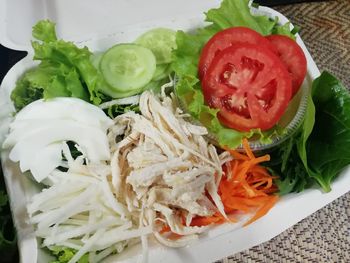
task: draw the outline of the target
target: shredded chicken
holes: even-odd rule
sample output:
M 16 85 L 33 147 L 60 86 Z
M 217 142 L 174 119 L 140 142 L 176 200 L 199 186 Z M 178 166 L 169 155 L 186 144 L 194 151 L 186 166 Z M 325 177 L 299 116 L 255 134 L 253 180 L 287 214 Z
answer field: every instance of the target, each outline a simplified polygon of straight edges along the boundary
M 216 191 L 223 172 L 220 165 L 231 157 L 225 153 L 219 155 L 213 145 L 207 143 L 203 136 L 207 134 L 206 128 L 195 125 L 186 120 L 187 115 L 179 109 L 173 96 L 166 96 L 164 90 L 159 97 L 147 90 L 141 95 L 139 107 L 142 114 L 129 112 L 114 118 L 114 125 L 110 130 L 108 137 L 110 141 L 111 149 L 112 182 L 114 187 L 113 192 L 120 198 L 124 198 L 129 213 L 134 215 L 140 221 L 140 227 L 151 226 L 157 240 L 167 246 L 177 247 L 186 245 L 200 233 L 208 228 L 191 226 L 191 219 L 196 216 L 210 216 L 218 211 L 226 217 L 221 200 Z M 184 237 L 174 240 L 161 233 L 164 226 L 169 227 L 172 233 L 183 235 Z M 210 195 L 210 200 L 206 194 Z

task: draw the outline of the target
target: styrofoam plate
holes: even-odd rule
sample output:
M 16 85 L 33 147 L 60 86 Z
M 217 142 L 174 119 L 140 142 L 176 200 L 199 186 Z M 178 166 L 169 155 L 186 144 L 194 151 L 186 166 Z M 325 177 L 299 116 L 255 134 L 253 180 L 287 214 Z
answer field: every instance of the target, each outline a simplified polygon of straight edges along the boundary
M 324 193 L 319 189 L 309 189 L 301 193 L 284 196 L 268 214 L 261 219 L 246 227 L 242 228 L 240 224 L 226 224 L 212 228 L 209 232 L 204 234 L 196 241 L 187 247 L 178 249 L 165 248 L 157 244 L 152 244 L 149 253 L 149 262 L 165 262 L 169 263 L 182 262 L 210 262 L 233 254 L 269 240 L 350 190 L 350 172 L 348 168 L 334 181 L 331 193 Z M 18 242 L 21 262 L 29 263 L 40 262 L 47 262 L 47 257 L 40 248 L 34 235 L 33 227 L 26 222 L 28 218 L 25 207 L 29 199 L 38 189 L 36 185 L 19 171 L 18 165 L 8 160 L 8 151 L 3 151 L 1 155 L 3 171 L 10 198 L 10 202 L 15 224 L 18 234 Z M 203 25 L 203 16 L 196 12 L 192 15 L 168 17 L 145 22 L 139 21 L 135 24 L 129 24 L 115 29 L 115 33 L 102 37 L 98 34 L 82 41 L 78 45 L 86 45 L 92 50 L 97 51 L 104 50 L 116 43 L 133 41 L 137 36 L 149 29 L 162 26 L 177 29 L 190 30 Z M 0 91 L 0 143 L 6 134 L 13 110 L 13 106 L 9 98 L 9 94 L 14 87 L 17 79 L 28 69 L 34 66 L 31 56 L 27 56 L 13 67 L 4 78 Z M 312 80 L 318 77 L 320 73 L 304 44 L 298 35 L 297 40 L 304 51 L 307 59 L 308 67 L 307 75 L 304 85 L 311 85 Z M 105 261 L 112 262 L 117 260 L 121 262 L 136 262 L 140 256 L 140 246 L 136 246 Z M 279 21 L 284 24 L 288 21 L 283 15 L 269 8 L 261 7 L 260 11 L 279 17 Z

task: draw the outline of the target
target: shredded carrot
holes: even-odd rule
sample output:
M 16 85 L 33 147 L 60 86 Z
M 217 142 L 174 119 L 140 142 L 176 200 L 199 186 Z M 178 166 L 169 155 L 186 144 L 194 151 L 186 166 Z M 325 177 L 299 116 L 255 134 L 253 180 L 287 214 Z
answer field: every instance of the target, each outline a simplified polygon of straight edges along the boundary
M 260 165 L 263 162 L 270 161 L 270 155 L 265 155 L 256 157 L 250 147 L 247 139 L 243 139 L 243 143 L 244 154 L 235 150 L 226 149 L 235 159 L 223 166 L 226 175 L 221 180 L 219 186 L 219 194 L 223 203 L 226 213 L 230 216 L 237 212 L 250 213 L 255 211 L 254 215 L 244 224 L 247 225 L 264 216 L 273 206 L 277 202 L 278 198 L 274 193 L 277 191 L 277 187 L 273 183 L 274 177 L 270 174 L 266 168 Z M 193 219 L 191 225 L 202 226 L 212 224 L 219 224 L 225 221 L 223 217 L 219 214 L 215 214 L 214 216 L 208 217 L 197 217 Z
M 238 170 L 238 166 L 239 162 L 236 160 L 234 160 L 230 163 L 234 163 L 233 169 L 232 170 L 232 174 L 236 174 L 237 174 Z M 232 179 L 232 176 L 231 174 L 231 177 L 227 178 L 230 180 Z
M 238 152 L 238 151 L 226 148 L 225 150 L 229 152 L 235 159 L 240 160 L 249 160 L 249 157 L 245 155 Z
M 244 139 L 243 142 L 243 147 L 246 153 L 246 154 L 249 158 L 249 159 L 253 160 L 251 159 L 255 159 L 255 157 L 251 149 L 250 148 L 249 143 L 247 139 Z
M 253 217 L 244 225 L 248 225 L 266 214 L 273 206 L 277 202 L 278 197 L 272 194 L 276 192 L 277 188 L 273 183 L 274 177 L 270 174 L 266 168 L 260 165 L 263 162 L 270 160 L 270 155 L 265 155 L 256 157 L 250 147 L 247 139 L 244 139 L 242 144 L 245 154 L 239 152 L 235 150 L 231 150 L 229 151 L 235 159 L 229 165 L 225 165 L 226 173 L 229 166 L 234 168 L 230 171 L 232 179 L 225 177 L 221 180 L 219 187 L 219 192 L 226 211 L 228 213 L 236 211 L 247 212 L 256 211 Z

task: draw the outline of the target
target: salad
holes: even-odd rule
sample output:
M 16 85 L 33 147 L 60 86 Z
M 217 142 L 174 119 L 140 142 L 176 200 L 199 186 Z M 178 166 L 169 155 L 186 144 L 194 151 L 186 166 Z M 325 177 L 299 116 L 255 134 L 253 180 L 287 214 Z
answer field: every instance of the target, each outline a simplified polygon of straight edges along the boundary
M 132 43 L 117 43 L 106 51 L 93 53 L 86 47 L 80 48 L 57 37 L 54 23 L 47 20 L 39 21 L 33 28 L 34 59 L 41 62 L 25 73 L 17 82 L 11 94 L 16 112 L 2 148 L 9 149 L 9 158 L 42 189 L 27 203 L 27 213 L 40 243 L 53 257 L 53 262 L 99 262 L 132 246 L 141 242 L 143 259 L 147 258 L 149 242 L 151 238 L 168 247 L 181 247 L 189 244 L 210 228 L 218 224 L 239 222 L 244 214 L 248 215 L 243 224 L 248 225 L 265 215 L 284 194 L 302 191 L 317 184 L 326 192 L 331 190 L 331 182 L 350 161 L 348 146 L 349 128 L 347 111 L 350 106 L 350 94 L 334 76 L 325 71 L 308 88 L 304 82 L 307 66 L 305 55 L 295 40 L 296 29 L 291 29 L 290 24 L 280 25 L 277 19 L 260 14 L 245 0 L 223 0 L 220 7 L 209 10 L 206 14 L 207 26 L 190 33 L 163 28 L 156 28 L 142 34 Z M 278 145 L 263 152 L 254 151 L 252 141 L 270 144 L 273 139 L 286 133 L 282 121 L 292 103 L 299 102 L 304 95 L 308 103 L 296 130 Z M 301 92 L 306 87 L 307 95 Z

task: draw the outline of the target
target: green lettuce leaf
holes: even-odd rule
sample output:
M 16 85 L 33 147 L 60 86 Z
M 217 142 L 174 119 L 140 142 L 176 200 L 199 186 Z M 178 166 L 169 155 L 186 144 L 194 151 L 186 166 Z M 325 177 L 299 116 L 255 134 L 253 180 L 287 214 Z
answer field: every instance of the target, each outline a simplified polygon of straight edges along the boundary
M 19 110 L 31 102 L 41 98 L 47 99 L 57 97 L 75 97 L 98 104 L 101 102 L 101 96 L 98 91 L 100 86 L 104 84 L 102 77 L 92 64 L 90 60 L 91 53 L 86 47 L 80 48 L 72 43 L 61 40 L 57 40 L 55 28 L 55 24 L 47 20 L 41 20 L 33 28 L 33 37 L 40 41 L 33 41 L 32 46 L 34 50 L 34 60 L 42 61 L 37 67 L 32 69 L 25 73 L 18 81 L 15 88 L 12 93 L 11 97 L 17 110 Z
M 51 263 L 68 263 L 73 256 L 77 253 L 77 250 L 72 249 L 70 248 L 58 246 L 51 246 L 49 248 L 52 254 L 56 259 L 55 260 L 50 262 Z M 89 263 L 89 256 L 88 254 L 84 254 L 78 261 L 78 263 Z
M 202 48 L 206 42 L 210 37 L 206 38 L 202 36 L 207 34 L 212 35 L 206 29 L 202 29 L 199 34 L 198 32 L 194 35 L 186 33 L 182 31 L 177 31 L 176 36 L 177 49 L 174 50 L 172 54 L 173 56 L 172 68 L 176 73 L 178 77 L 186 76 L 190 76 L 190 78 L 196 78 L 198 82 L 197 76 L 198 70 L 197 68 L 200 54 Z
M 270 19 L 269 17 L 265 16 L 252 15 L 249 6 L 249 0 L 223 0 L 219 8 L 209 10 L 206 14 L 206 21 L 211 22 L 220 30 L 236 26 L 242 26 L 250 28 L 262 34 L 263 35 L 267 35 L 271 34 L 272 30 L 276 23 L 276 19 Z
M 43 97 L 43 90 L 42 86 L 38 86 L 34 83 L 32 83 L 28 80 L 26 76 L 31 74 L 32 70 L 25 73 L 25 74 L 22 78 L 17 81 L 15 89 L 12 91 L 11 96 L 11 100 L 12 100 L 14 104 L 16 109 L 19 110 L 21 109 L 30 103 Z
M 57 38 L 55 28 L 55 24 L 47 20 L 41 20 L 33 27 L 32 34 L 35 39 L 40 40 L 44 42 L 53 42 L 57 40 Z
M 97 102 L 94 100 L 99 98 L 97 90 L 99 82 L 102 82 L 102 78 L 96 69 L 92 64 L 90 60 L 91 53 L 86 47 L 82 48 L 79 48 L 70 42 L 66 42 L 62 40 L 51 42 L 44 42 L 41 44 L 37 42 L 32 42 L 32 45 L 35 52 L 34 56 L 34 60 L 50 61 L 58 65 L 62 65 L 71 69 L 77 72 L 79 77 L 83 80 L 87 87 L 92 102 Z
M 276 24 L 272 30 L 272 34 L 284 35 L 289 37 L 294 40 L 296 39 L 295 32 L 296 34 L 297 30 L 290 30 L 290 22 L 287 23 L 283 25 L 280 25 Z

